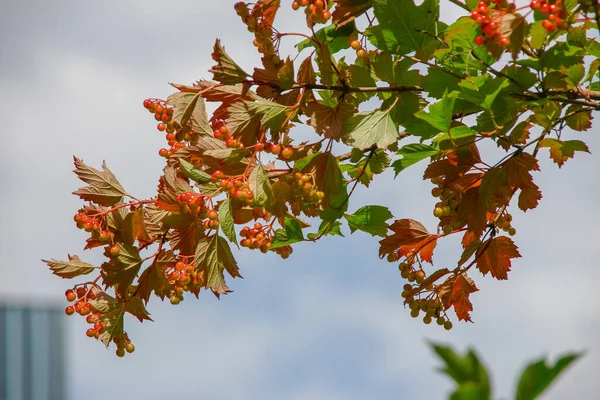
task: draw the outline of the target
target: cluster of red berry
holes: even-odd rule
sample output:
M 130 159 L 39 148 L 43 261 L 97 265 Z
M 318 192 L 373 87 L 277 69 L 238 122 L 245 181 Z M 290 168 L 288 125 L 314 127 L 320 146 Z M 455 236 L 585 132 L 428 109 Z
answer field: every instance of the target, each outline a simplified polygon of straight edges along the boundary
M 254 193 L 250 189 L 247 182 L 240 177 L 226 177 L 222 171 L 218 170 L 211 175 L 214 182 L 218 182 L 222 190 L 227 192 L 231 197 L 244 202 L 249 205 L 254 204 Z
M 122 335 L 116 336 L 113 338 L 113 342 L 117 346 L 116 353 L 117 357 L 123 357 L 125 354 L 125 350 L 128 354 L 134 352 L 135 346 L 131 342 L 128 337 L 127 333 L 124 332 Z
M 484 1 L 480 1 L 475 9 L 472 10 L 470 17 L 478 24 L 483 35 L 480 35 L 475 38 L 475 43 L 481 45 L 490 41 L 495 42 L 500 46 L 504 47 L 510 44 L 509 38 L 503 35 L 500 24 L 502 16 L 505 12 L 510 12 L 514 11 L 515 7 L 512 3 L 505 7 L 503 7 L 505 0 L 494 0 L 494 7 L 490 8 L 491 3 Z
M 228 148 L 238 148 L 242 149 L 246 146 L 238 139 L 233 137 L 229 131 L 223 120 L 216 120 L 213 124 L 213 134 L 214 138 L 224 141 Z
M 205 229 L 217 229 L 219 225 L 218 220 L 218 213 L 213 209 L 206 207 L 205 196 L 195 192 L 187 192 L 179 195 L 176 199 L 182 213 L 186 214 L 190 214 L 201 219 L 205 219 L 203 225 Z
M 165 101 L 160 99 L 151 98 L 144 100 L 143 105 L 149 112 L 153 113 L 156 120 L 159 121 L 157 128 L 160 132 L 165 131 L 168 133 L 175 133 L 175 126 L 172 120 L 173 108 L 168 106 Z
M 567 27 L 567 23 L 564 19 L 566 12 L 562 0 L 557 0 L 551 5 L 548 0 L 532 0 L 530 4 L 531 8 L 547 15 L 545 19 L 542 21 L 542 25 L 549 33 L 557 29 L 564 29 Z
M 327 0 L 295 0 L 292 4 L 292 9 L 297 10 L 302 7 L 305 7 L 305 12 L 308 17 L 310 17 L 313 23 L 324 23 L 331 18 L 331 14 L 328 10 L 328 4 Z
M 261 252 L 266 253 L 269 249 L 272 243 L 272 239 L 269 233 L 270 227 L 266 227 L 257 221 L 252 228 L 247 226 L 240 231 L 240 235 L 245 238 L 240 241 L 240 245 L 247 248 L 252 249 L 260 249 Z
M 88 298 L 92 299 L 95 295 L 90 291 L 88 291 L 85 285 L 77 287 L 76 290 L 70 289 L 65 292 L 65 296 L 68 302 L 74 302 L 74 304 L 66 307 L 65 312 L 68 315 L 72 315 L 76 312 L 83 317 L 89 314 L 94 310 L 87 300 Z
M 357 37 L 353 36 L 349 37 L 349 42 L 348 42 L 352 49 L 356 51 L 356 55 L 358 58 L 362 58 L 366 57 L 367 53 L 366 49 L 362 46 L 361 41 L 359 41 Z
M 184 300 L 183 293 L 186 292 L 191 292 L 197 294 L 202 286 L 204 285 L 203 272 L 197 273 L 193 264 L 181 260 L 176 263 L 166 268 L 165 273 L 169 282 L 173 287 L 170 296 L 170 303 L 175 306 Z
M 93 217 L 88 215 L 83 211 L 79 211 L 73 218 L 78 228 L 90 233 L 92 239 L 104 242 L 112 242 L 114 239 L 114 233 L 108 230 L 103 228 L 104 221 Z
M 95 313 L 93 314 L 88 314 L 86 318 L 86 322 L 94 326 L 86 331 L 86 336 L 98 339 L 100 335 L 104 330 L 106 323 L 101 320 L 101 314 Z
M 159 151 L 159 155 L 166 158 L 170 157 L 176 151 L 185 146 L 185 141 L 193 140 L 194 134 L 189 127 L 182 127 L 174 121 L 172 120 L 173 112 L 173 108 L 168 106 L 164 100 L 152 98 L 144 100 L 143 105 L 149 112 L 153 113 L 156 120 L 159 121 L 157 129 L 162 132 L 166 132 L 166 139 L 170 148 L 161 148 Z
M 438 295 L 435 291 L 433 283 L 423 288 L 422 285 L 426 278 L 426 275 L 419 262 L 418 268 L 415 268 L 414 263 L 416 259 L 411 252 L 405 256 L 405 260 L 399 264 L 399 269 L 402 277 L 410 282 L 404 285 L 402 295 L 405 300 L 411 310 L 411 316 L 416 319 L 422 310 L 425 314 L 422 321 L 426 324 L 430 324 L 435 319 L 437 324 L 448 330 L 452 329 L 452 322 L 448 319 Z M 419 295 L 419 299 L 414 297 Z
M 318 215 L 321 210 L 321 202 L 325 197 L 324 192 L 316 189 L 314 175 L 301 172 L 297 170 L 280 178 L 291 187 L 291 199 L 290 203 L 292 208 L 292 212 L 298 215 L 302 211 L 307 215 L 313 217 Z
M 244 145 L 239 138 L 237 138 L 232 135 L 223 120 L 215 120 L 213 123 L 213 134 L 214 138 L 224 141 L 228 148 L 237 148 L 242 149 L 246 147 Z M 277 143 L 258 142 L 253 147 L 253 149 L 259 152 L 263 151 L 280 157 L 285 160 L 288 160 L 294 156 L 294 149 L 288 146 L 284 147 Z M 252 150 L 252 147 L 248 148 Z

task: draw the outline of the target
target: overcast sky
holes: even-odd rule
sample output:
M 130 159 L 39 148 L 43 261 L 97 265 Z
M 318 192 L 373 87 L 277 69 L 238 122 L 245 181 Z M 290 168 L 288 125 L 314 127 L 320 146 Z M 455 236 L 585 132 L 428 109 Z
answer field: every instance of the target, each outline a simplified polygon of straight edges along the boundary
M 584 349 L 587 353 L 543 399 L 592 399 L 600 391 L 599 298 L 598 237 L 600 181 L 600 161 L 596 155 L 579 154 L 559 171 L 542 151 L 542 172 L 534 176 L 545 194 L 539 208 L 526 214 L 514 210 L 517 243 L 524 258 L 515 260 L 507 282 L 472 274 L 481 290 L 472 296 L 474 324 L 456 324 L 451 332 L 411 319 L 401 302 L 402 281 L 395 265 L 377 259 L 377 239 L 363 233 L 297 246 L 289 260 L 249 251 L 236 252 L 244 279 L 228 281 L 234 292 L 218 301 L 209 292 L 174 307 L 154 299 L 148 306 L 155 322 L 125 321 L 137 351 L 121 360 L 85 335 L 86 325 L 81 317 L 64 318 L 68 327 L 69 389 L 73 399 L 305 399 L 443 399 L 452 385 L 434 369 L 439 365 L 425 342 L 429 340 L 451 343 L 461 350 L 474 345 L 492 371 L 496 398 L 510 399 L 516 378 L 526 359 Z M 167 82 L 191 83 L 198 78 L 210 78 L 211 50 L 216 36 L 247 71 L 258 64 L 251 37 L 232 10 L 233 1 L 186 1 L 52 2 L 23 0 L 3 3 L 0 18 L 0 107 L 2 114 L 0 157 L 0 255 L 0 297 L 22 302 L 43 301 L 65 306 L 63 292 L 71 284 L 51 275 L 39 258 L 65 259 L 68 252 L 95 263 L 102 259 L 97 252 L 82 253 L 85 234 L 75 228 L 72 217 L 81 203 L 71 192 L 81 185 L 71 172 L 73 154 L 97 168 L 104 159 L 128 191 L 138 197 L 152 197 L 164 161 L 156 154 L 165 141 L 141 102 L 148 97 L 165 97 L 172 92 Z M 395 182 L 390 174 L 378 178 L 368 192 L 361 191 L 352 199 L 350 210 L 374 203 L 388 206 L 396 217 L 414 217 L 433 229 L 431 186 L 420 179 L 424 165 L 409 168 Z M 292 13 L 287 3 L 276 24 L 283 30 L 302 30 L 303 13 Z M 456 247 L 442 245 L 437 252 L 437 266 L 451 265 L 457 261 Z M 572 137 L 583 137 L 595 154 L 600 144 L 597 126 L 592 131 Z M 442 15 L 457 15 L 448 6 Z

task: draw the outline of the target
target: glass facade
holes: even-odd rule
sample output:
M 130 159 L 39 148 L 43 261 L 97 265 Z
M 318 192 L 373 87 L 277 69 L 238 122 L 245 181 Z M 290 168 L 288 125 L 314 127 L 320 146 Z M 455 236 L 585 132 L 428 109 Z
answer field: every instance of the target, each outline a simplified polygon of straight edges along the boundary
M 22 307 L 0 304 L 0 400 L 65 400 L 65 367 L 63 315 L 63 310 L 38 307 Z

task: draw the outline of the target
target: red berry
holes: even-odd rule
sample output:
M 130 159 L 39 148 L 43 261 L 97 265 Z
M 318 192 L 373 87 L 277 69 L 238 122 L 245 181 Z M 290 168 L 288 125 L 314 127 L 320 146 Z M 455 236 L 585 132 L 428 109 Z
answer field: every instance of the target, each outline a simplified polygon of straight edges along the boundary
M 88 328 L 90 329 L 87 329 L 86 334 L 88 337 L 94 337 L 96 335 L 96 331 L 92 328 Z
M 264 150 L 265 148 L 265 144 L 261 142 L 257 143 L 256 143 L 254 147 L 256 151 L 260 152 Z
M 65 292 L 65 296 L 67 300 L 67 301 L 72 302 L 76 300 L 77 296 L 75 292 L 72 290 L 70 289 Z
M 81 298 L 85 295 L 86 291 L 85 287 L 81 286 L 79 286 L 76 290 L 77 298 Z
M 129 353 L 130 353 L 134 352 L 135 348 L 135 346 L 131 343 L 127 343 L 125 347 L 125 350 Z
M 211 209 L 208 213 L 207 217 L 208 219 L 213 221 L 217 219 L 218 217 L 218 213 L 216 211 L 212 210 Z
M 503 37 L 499 40 L 498 44 L 503 47 L 507 46 L 511 43 L 510 42 L 509 38 L 505 37 Z
M 478 11 L 474 10 L 473 10 L 470 15 L 471 19 L 476 20 L 477 20 L 477 19 L 480 15 Z
M 331 18 L 331 14 L 328 10 L 324 10 L 322 14 L 322 18 L 325 20 L 329 20 Z
M 270 146 L 270 152 L 275 155 L 277 155 L 279 154 L 281 150 L 281 146 L 278 144 L 274 144 Z
M 530 7 L 535 10 L 540 8 L 541 4 L 539 0 L 532 0 L 530 4 Z
M 159 151 L 159 156 L 164 157 L 168 157 L 169 155 L 169 150 L 165 148 L 161 148 Z
M 486 38 L 483 36 L 477 36 L 475 39 L 475 44 L 480 45 L 485 43 L 486 42 Z
M 67 306 L 65 309 L 65 313 L 68 315 L 73 315 L 75 311 L 74 307 L 72 306 Z
M 223 171 L 219 170 L 216 170 L 212 175 L 212 179 L 215 181 L 223 179 L 224 175 Z
M 300 4 L 298 2 L 294 1 L 292 4 L 292 9 L 294 10 L 298 10 L 300 8 Z
M 111 256 L 117 256 L 119 254 L 120 250 L 119 246 L 117 245 L 115 245 L 111 247 L 109 251 Z
M 294 152 L 292 148 L 290 147 L 285 147 L 281 152 L 281 156 L 285 159 L 289 159 L 293 156 Z

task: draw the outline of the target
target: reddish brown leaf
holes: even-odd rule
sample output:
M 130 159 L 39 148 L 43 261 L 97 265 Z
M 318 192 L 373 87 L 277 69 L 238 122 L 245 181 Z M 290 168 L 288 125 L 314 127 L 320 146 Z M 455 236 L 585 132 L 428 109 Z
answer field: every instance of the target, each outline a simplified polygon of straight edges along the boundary
M 150 266 L 143 271 L 138 280 L 138 292 L 140 299 L 147 303 L 150 297 L 153 292 L 163 300 L 167 296 L 168 296 L 173 288 L 173 285 L 169 283 L 165 270 L 170 264 L 174 265 L 178 260 L 174 255 L 172 251 L 168 251 L 162 250 L 155 264 Z
M 521 210 L 526 211 L 530 209 L 533 209 L 537 207 L 539 202 L 542 198 L 542 193 L 537 185 L 533 183 L 531 183 L 528 188 L 522 190 L 520 194 L 519 193 L 518 205 Z
M 308 172 L 313 171 L 314 175 L 315 185 L 318 190 L 322 191 L 325 195 L 322 201 L 323 208 L 328 208 L 332 195 L 339 193 L 340 182 L 343 178 L 337 159 L 331 152 L 325 152 L 316 155 L 303 169 L 303 172 Z
M 212 55 L 213 60 L 217 62 L 217 64 L 211 68 L 210 72 L 213 73 L 214 80 L 226 85 L 236 84 L 242 82 L 245 78 L 249 76 L 246 72 L 242 70 L 240 66 L 235 63 L 228 55 L 221 44 L 219 39 L 216 39 Z
M 332 14 L 333 22 L 338 28 L 352 21 L 372 7 L 372 0 L 338 0 L 336 7 Z
M 517 247 L 510 238 L 501 235 L 500 237 L 492 238 L 482 247 L 483 253 L 478 255 L 476 266 L 485 276 L 489 271 L 493 277 L 500 280 L 508 279 L 508 272 L 511 268 L 511 259 L 521 257 Z
M 304 108 L 306 115 L 310 117 L 310 125 L 319 133 L 328 138 L 339 138 L 342 134 L 342 128 L 344 123 L 352 114 L 354 107 L 352 104 L 345 102 L 340 102 L 334 107 L 330 107 L 315 101 L 307 104 Z
M 169 236 L 170 241 L 170 245 L 173 250 L 179 250 L 180 254 L 188 256 L 194 255 L 199 240 L 205 237 L 204 229 L 202 226 L 201 220 L 196 219 L 195 221 L 188 226 L 183 228 L 173 229 Z
M 464 274 L 462 274 L 457 276 L 453 284 L 451 295 L 451 301 L 459 320 L 471 321 L 470 315 L 469 313 L 474 309 L 469 299 L 469 295 L 477 291 L 478 290 L 473 281 Z
M 442 159 L 444 160 L 435 161 L 429 164 L 424 173 L 424 179 L 430 179 L 435 177 L 446 176 L 449 182 L 454 182 L 461 176 L 470 170 L 471 166 L 467 165 L 457 165 L 452 161 L 448 159 Z
M 379 256 L 383 257 L 388 254 L 395 253 L 401 258 L 410 252 L 420 256 L 422 260 L 432 263 L 433 252 L 436 246 L 439 235 L 435 234 L 430 234 L 420 222 L 410 219 L 403 219 L 395 221 L 389 228 L 395 233 L 389 236 L 380 241 L 380 245 Z
M 487 224 L 487 217 L 485 208 L 481 201 L 478 187 L 474 187 L 466 191 L 461 200 L 458 206 L 458 214 L 462 219 L 466 221 L 470 231 L 477 237 L 481 235 L 485 229 Z
M 584 142 L 577 140 L 562 141 L 554 138 L 546 138 L 539 142 L 539 148 L 548 147 L 550 151 L 550 156 L 560 169 L 569 158 L 573 158 L 575 151 L 590 152 L 588 146 Z
M 477 173 L 468 173 L 459 178 L 449 185 L 453 191 L 458 192 L 464 192 L 470 188 L 479 186 L 481 184 L 481 180 L 484 174 L 479 172 Z
M 88 166 L 80 159 L 74 157 L 75 172 L 78 177 L 89 185 L 78 189 L 73 194 L 77 195 L 83 200 L 88 201 L 105 206 L 111 206 L 120 202 L 127 193 L 110 170 L 106 166 L 105 162 L 102 163 L 102 171 L 96 169 Z
M 312 63 L 312 57 L 310 56 L 303 60 L 298 70 L 297 76 L 297 80 L 298 84 L 303 84 L 301 85 L 310 84 L 316 84 L 316 75 Z

